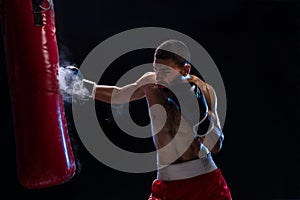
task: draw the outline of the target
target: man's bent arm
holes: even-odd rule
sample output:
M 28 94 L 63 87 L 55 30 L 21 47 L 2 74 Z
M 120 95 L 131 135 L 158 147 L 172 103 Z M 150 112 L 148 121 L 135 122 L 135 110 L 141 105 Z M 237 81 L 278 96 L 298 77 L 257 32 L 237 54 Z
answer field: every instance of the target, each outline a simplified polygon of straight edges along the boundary
M 194 75 L 191 75 L 191 79 L 189 81 L 194 83 L 201 89 L 205 96 L 208 106 L 208 113 L 214 125 L 213 129 L 205 136 L 200 138 L 201 142 L 207 147 L 209 148 L 212 153 L 216 153 L 220 151 L 222 147 L 222 143 L 224 139 L 224 136 L 221 127 L 217 111 L 217 97 L 214 88 L 210 85 L 201 80 L 200 78 Z

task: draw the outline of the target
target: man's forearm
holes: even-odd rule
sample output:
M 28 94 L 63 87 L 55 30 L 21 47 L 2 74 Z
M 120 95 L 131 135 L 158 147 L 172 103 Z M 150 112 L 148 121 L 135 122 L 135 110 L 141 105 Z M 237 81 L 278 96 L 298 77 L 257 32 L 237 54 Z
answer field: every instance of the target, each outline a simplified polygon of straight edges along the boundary
M 111 103 L 112 96 L 113 92 L 116 88 L 115 86 L 96 85 L 94 92 L 94 99 L 105 102 L 106 103 Z

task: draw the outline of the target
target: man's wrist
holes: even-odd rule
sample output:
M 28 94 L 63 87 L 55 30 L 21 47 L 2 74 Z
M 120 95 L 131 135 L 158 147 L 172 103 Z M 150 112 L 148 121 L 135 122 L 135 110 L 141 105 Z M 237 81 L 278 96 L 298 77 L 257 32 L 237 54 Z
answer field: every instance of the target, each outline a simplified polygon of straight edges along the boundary
M 84 88 L 88 90 L 88 94 L 90 98 L 94 99 L 95 98 L 96 84 L 95 82 L 85 79 L 83 79 L 83 84 Z

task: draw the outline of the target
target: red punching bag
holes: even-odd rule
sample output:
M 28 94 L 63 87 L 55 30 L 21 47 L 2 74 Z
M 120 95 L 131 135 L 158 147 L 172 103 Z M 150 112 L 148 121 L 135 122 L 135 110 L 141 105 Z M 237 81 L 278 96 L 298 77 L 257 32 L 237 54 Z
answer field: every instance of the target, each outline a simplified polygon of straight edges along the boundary
M 57 77 L 58 73 L 59 61 L 53 5 L 52 0 L 4 0 L 3 4 L 4 8 L 4 38 L 6 54 L 8 79 L 11 97 L 12 111 L 13 116 L 16 148 L 16 157 L 18 177 L 21 184 L 27 188 L 44 188 L 64 183 L 74 175 L 76 170 L 76 166 L 68 132 L 63 102 Z

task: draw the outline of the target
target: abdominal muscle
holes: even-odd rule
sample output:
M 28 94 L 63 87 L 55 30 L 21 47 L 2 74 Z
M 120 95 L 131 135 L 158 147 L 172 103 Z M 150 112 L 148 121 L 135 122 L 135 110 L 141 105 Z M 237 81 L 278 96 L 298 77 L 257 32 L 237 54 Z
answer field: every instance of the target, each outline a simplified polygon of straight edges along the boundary
M 149 110 L 150 114 L 152 130 L 154 144 L 155 144 L 158 154 L 158 163 L 161 165 L 167 165 L 176 163 L 180 163 L 198 158 L 199 151 L 200 147 L 199 140 L 195 137 L 191 126 L 183 119 L 178 111 L 174 107 L 170 106 L 166 103 L 167 96 L 159 90 L 155 84 L 151 84 L 146 87 L 146 95 L 148 104 L 150 108 Z

